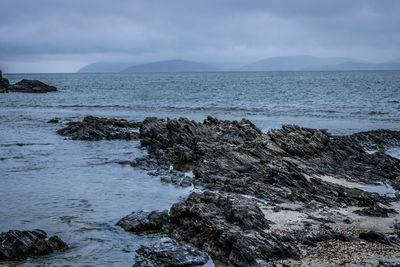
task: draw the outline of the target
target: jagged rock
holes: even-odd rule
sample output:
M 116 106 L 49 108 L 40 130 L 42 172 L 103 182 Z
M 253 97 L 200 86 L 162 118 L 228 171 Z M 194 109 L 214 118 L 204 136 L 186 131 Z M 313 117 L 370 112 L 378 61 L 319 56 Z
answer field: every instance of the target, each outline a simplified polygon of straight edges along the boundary
M 256 200 L 250 199 L 232 194 L 225 195 L 208 192 L 202 194 L 192 193 L 186 201 L 181 202 L 174 204 L 170 210 L 170 236 L 179 240 L 190 243 L 199 248 L 208 252 L 215 258 L 224 262 L 232 264 L 236 266 L 253 266 L 257 265 L 258 260 L 267 260 L 283 258 L 299 258 L 299 251 L 289 243 L 285 243 L 278 237 L 264 232 L 264 230 L 269 228 L 269 222 L 258 207 Z
M 360 210 L 356 210 L 355 213 L 361 215 L 375 217 L 388 217 L 390 213 L 391 214 L 396 214 L 398 213 L 396 210 L 388 208 L 386 208 L 378 206 L 371 206 Z
M 72 137 L 70 139 L 77 140 L 92 140 L 90 141 L 106 139 L 108 140 L 115 139 L 133 140 L 138 138 L 139 134 L 131 130 L 138 127 L 139 127 L 140 123 L 134 122 L 129 122 L 124 120 L 101 118 L 90 116 L 86 116 L 82 122 L 70 122 L 67 127 L 61 129 L 56 132 L 60 135 Z
M 209 258 L 207 254 L 189 245 L 178 242 L 174 240 L 166 239 L 168 240 L 163 239 L 158 243 L 150 247 L 142 246 L 137 251 L 136 264 L 135 262 L 134 266 L 153 267 L 163 266 L 170 267 L 201 266 L 208 262 Z
M 125 231 L 132 232 L 158 232 L 167 231 L 169 226 L 169 222 L 168 211 L 164 210 L 165 211 L 156 211 L 148 212 L 142 211 L 134 212 L 118 221 L 117 225 L 122 227 Z
M 214 191 L 199 194 L 193 193 L 185 200 L 173 205 L 170 211 L 169 237 L 189 243 L 200 249 L 204 250 L 223 262 L 237 266 L 256 266 L 275 259 L 298 258 L 300 254 L 297 243 L 308 245 L 332 239 L 346 242 L 351 239 L 345 234 L 325 230 L 313 236 L 309 235 L 306 230 L 282 236 L 267 231 L 270 223 L 259 207 L 280 203 L 302 203 L 303 209 L 299 213 L 325 208 L 355 206 L 363 208 L 361 215 L 369 215 L 367 211 L 374 211 L 374 216 L 389 216 L 395 209 L 381 207 L 390 205 L 392 199 L 341 184 L 318 178 L 325 175 L 335 179 L 340 178 L 351 183 L 370 184 L 386 181 L 398 186 L 396 179 L 400 174 L 400 161 L 381 152 L 370 154 L 365 150 L 373 145 L 383 147 L 400 142 L 400 132 L 385 130 L 372 131 L 348 136 L 332 136 L 325 130 L 310 129 L 292 125 L 283 125 L 281 129 L 274 129 L 263 135 L 250 121 L 223 121 L 210 117 L 199 123 L 184 118 L 167 120 L 152 118 L 144 119 L 140 129 L 141 144 L 150 154 L 146 157 L 130 164 L 147 170 L 156 169 L 158 174 L 162 173 L 161 169 L 174 165 L 190 165 L 195 176 L 193 181 L 195 185 Z M 335 222 L 321 217 L 317 226 L 322 229 L 323 224 Z
M 50 86 L 40 81 L 36 80 L 30 80 L 24 79 L 15 84 L 8 87 L 8 91 L 11 92 L 32 93 L 41 93 L 54 92 L 58 91 L 56 87 L 52 86 Z
M 40 256 L 48 254 L 54 251 L 62 251 L 68 249 L 68 245 L 55 235 L 47 239 L 47 233 L 41 230 L 26 231 L 11 230 L 7 232 L 2 232 L 0 235 L 0 260 L 22 260 L 28 257 Z
M 394 131 L 383 129 L 373 131 L 361 132 L 350 135 L 348 138 L 353 140 L 357 143 L 361 145 L 366 149 L 371 150 L 385 150 L 385 147 L 390 146 L 396 146 L 400 145 L 400 131 Z

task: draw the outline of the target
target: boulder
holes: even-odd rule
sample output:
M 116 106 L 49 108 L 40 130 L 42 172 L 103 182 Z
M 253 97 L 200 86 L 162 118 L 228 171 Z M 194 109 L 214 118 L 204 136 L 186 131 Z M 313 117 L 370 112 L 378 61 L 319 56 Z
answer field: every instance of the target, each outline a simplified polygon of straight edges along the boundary
M 0 233 L 0 260 L 22 260 L 28 257 L 42 256 L 53 252 L 54 251 L 63 251 L 67 249 L 68 245 L 55 235 L 47 239 L 47 233 L 41 230 L 25 231 L 11 230 L 9 231 Z
M 169 226 L 169 222 L 168 211 L 164 210 L 165 211 L 156 211 L 148 212 L 142 211 L 134 212 L 118 221 L 117 225 L 122 227 L 125 231 L 132 232 L 162 232 L 167 230 Z
M 54 92 L 58 91 L 56 87 L 52 86 L 50 86 L 40 81 L 36 80 L 30 80 L 24 79 L 15 84 L 8 87 L 8 91 L 11 92 L 32 93 L 41 93 Z

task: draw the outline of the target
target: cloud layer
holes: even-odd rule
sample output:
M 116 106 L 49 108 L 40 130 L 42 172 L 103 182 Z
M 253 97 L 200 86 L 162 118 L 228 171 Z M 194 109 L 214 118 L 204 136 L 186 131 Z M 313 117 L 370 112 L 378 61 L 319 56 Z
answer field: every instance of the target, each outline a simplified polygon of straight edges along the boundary
M 352 57 L 375 61 L 382 61 L 400 57 L 400 1 L 392 0 L 371 1 L 367 0 L 307 0 L 303 1 L 291 0 L 254 1 L 222 0 L 204 0 L 200 1 L 184 0 L 157 1 L 153 0 L 68 0 L 2 0 L 0 4 L 2 12 L 0 19 L 0 67 L 9 72 L 44 72 L 49 71 L 64 72 L 75 71 L 84 64 L 96 61 L 127 61 L 142 62 L 178 58 L 208 62 L 227 67 L 233 67 L 270 56 L 293 55 L 335 56 Z

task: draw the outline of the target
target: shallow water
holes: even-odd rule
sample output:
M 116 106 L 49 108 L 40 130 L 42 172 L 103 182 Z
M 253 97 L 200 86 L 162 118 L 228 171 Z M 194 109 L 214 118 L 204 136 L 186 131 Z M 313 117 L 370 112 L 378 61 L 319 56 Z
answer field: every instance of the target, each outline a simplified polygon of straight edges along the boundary
M 5 75 L 13 83 L 23 78 L 38 79 L 58 87 L 60 92 L 41 95 L 33 94 L 0 94 L 0 231 L 41 228 L 51 235 L 57 234 L 72 247 L 68 251 L 22 262 L 26 266 L 39 264 L 81 266 L 131 266 L 134 262 L 134 251 L 141 245 L 153 242 L 158 236 L 134 235 L 123 231 L 114 224 L 122 217 L 136 210 L 166 209 L 179 199 L 188 195 L 191 188 L 184 189 L 161 183 L 159 178 L 128 166 L 111 163 L 117 160 L 131 160 L 144 154 L 137 141 L 107 141 L 91 142 L 66 140 L 54 132 L 63 125 L 46 123 L 50 118 L 58 117 L 63 121 L 80 120 L 87 114 L 99 116 L 124 118 L 132 120 L 141 120 L 147 116 L 176 117 L 184 116 L 196 120 L 202 120 L 207 114 L 224 119 L 235 119 L 248 118 L 263 130 L 280 127 L 282 123 L 295 123 L 303 126 L 328 129 L 335 134 L 346 134 L 358 131 L 381 128 L 400 129 L 400 72 L 280 72 L 258 73 L 137 74 L 53 74 Z M 386 153 L 399 157 L 399 150 L 393 149 Z

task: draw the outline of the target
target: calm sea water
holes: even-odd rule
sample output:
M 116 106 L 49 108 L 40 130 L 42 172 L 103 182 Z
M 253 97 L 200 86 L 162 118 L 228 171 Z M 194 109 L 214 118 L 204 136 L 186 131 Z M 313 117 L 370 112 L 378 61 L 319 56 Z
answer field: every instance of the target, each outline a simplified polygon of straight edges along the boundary
M 280 127 L 282 123 L 293 123 L 303 126 L 327 129 L 335 134 L 345 134 L 365 130 L 384 128 L 400 130 L 400 71 L 380 72 L 279 72 L 245 73 L 107 74 L 45 74 L 5 75 L 12 83 L 24 78 L 41 80 L 59 88 L 59 93 L 37 94 L 0 94 L 0 232 L 16 229 L 44 229 L 51 235 L 57 234 L 72 247 L 66 252 L 52 254 L 42 258 L 25 260 L 21 265 L 78 266 L 131 266 L 134 262 L 134 252 L 140 245 L 154 242 L 159 236 L 134 235 L 123 231 L 114 225 L 120 218 L 136 210 L 165 209 L 190 193 L 191 188 L 184 189 L 160 183 L 159 177 L 149 176 L 143 171 L 109 162 L 117 160 L 131 160 L 145 154 L 137 141 L 107 141 L 91 142 L 66 140 L 54 132 L 63 125 L 45 123 L 49 119 L 57 117 L 63 121 L 80 120 L 86 115 L 125 118 L 131 120 L 141 120 L 148 116 L 167 117 L 186 117 L 201 121 L 207 114 L 224 119 L 235 119 L 248 118 L 263 130 Z M 390 154 L 398 157 L 400 153 L 398 148 L 392 148 Z

